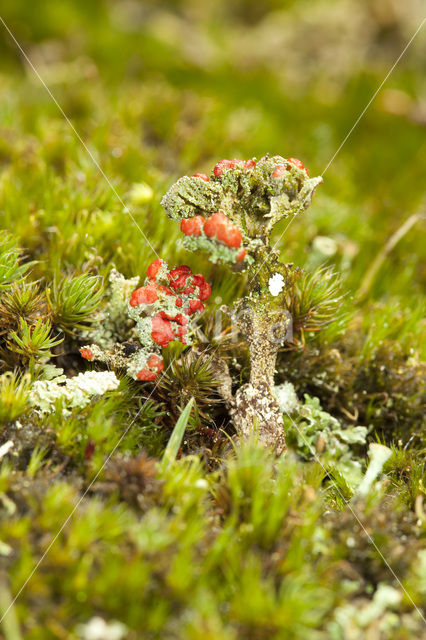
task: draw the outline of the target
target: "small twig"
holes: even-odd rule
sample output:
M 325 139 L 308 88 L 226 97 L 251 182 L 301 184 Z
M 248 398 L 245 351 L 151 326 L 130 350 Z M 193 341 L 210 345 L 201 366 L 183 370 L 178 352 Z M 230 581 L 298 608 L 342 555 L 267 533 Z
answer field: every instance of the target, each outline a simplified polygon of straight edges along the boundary
M 387 257 L 398 243 L 417 222 L 422 219 L 426 219 L 425 214 L 415 213 L 406 220 L 389 239 L 368 269 L 361 283 L 357 296 L 359 300 L 364 299 L 370 290 L 378 271 Z
M 358 418 L 359 414 L 359 412 L 357 408 L 356 407 L 353 414 L 352 414 L 346 409 L 344 407 L 340 407 L 341 411 L 351 420 L 356 422 Z

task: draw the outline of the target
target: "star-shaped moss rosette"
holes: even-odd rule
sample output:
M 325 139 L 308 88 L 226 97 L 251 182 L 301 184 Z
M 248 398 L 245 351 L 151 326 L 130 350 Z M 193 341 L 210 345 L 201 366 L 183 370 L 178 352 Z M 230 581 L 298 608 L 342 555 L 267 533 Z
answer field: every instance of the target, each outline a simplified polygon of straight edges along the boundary
M 269 243 L 269 238 L 274 225 L 280 220 L 297 215 L 309 206 L 314 190 L 322 181 L 322 177 L 310 178 L 308 172 L 300 160 L 278 156 L 265 156 L 258 160 L 221 160 L 214 168 L 210 176 L 203 174 L 182 177 L 171 187 L 162 199 L 162 203 L 169 217 L 181 223 L 181 229 L 184 234 L 183 244 L 188 249 L 197 251 L 201 249 L 208 252 L 211 260 L 239 266 L 242 271 L 255 261 L 265 260 L 265 248 Z
M 203 174 L 182 177 L 171 187 L 161 201 L 169 217 L 179 222 L 184 235 L 183 244 L 187 249 L 208 251 L 210 260 L 232 265 L 235 271 L 247 273 L 248 295 L 235 302 L 232 310 L 224 308 L 248 343 L 250 354 L 250 381 L 232 395 L 232 382 L 225 362 L 216 363 L 223 382 L 219 389 L 229 409 L 236 430 L 244 438 L 249 438 L 256 432 L 261 443 L 281 453 L 285 449 L 284 426 L 281 410 L 274 393 L 274 378 L 276 359 L 279 348 L 284 344 L 292 319 L 288 311 L 294 286 L 302 271 L 279 261 L 279 252 L 270 246 L 270 235 L 275 224 L 284 218 L 291 219 L 309 206 L 315 189 L 322 181 L 321 177 L 311 178 L 303 163 L 299 159 L 267 155 L 258 160 L 221 160 L 214 168 L 210 176 Z
M 81 356 L 90 361 L 99 360 L 114 368 L 125 369 L 127 374 L 137 380 L 144 381 L 154 380 L 164 367 L 161 351 L 173 341 L 179 341 L 184 344 L 190 343 L 188 328 L 193 317 L 204 310 L 204 303 L 210 296 L 212 290 L 201 274 L 194 274 L 186 264 L 170 270 L 164 261 L 157 259 L 149 265 L 144 285 L 135 289 L 138 279 L 125 280 L 121 274 L 113 270 L 110 276 L 109 300 L 105 308 L 99 312 L 95 330 L 92 335 L 97 337 L 97 343 L 85 346 L 80 349 Z

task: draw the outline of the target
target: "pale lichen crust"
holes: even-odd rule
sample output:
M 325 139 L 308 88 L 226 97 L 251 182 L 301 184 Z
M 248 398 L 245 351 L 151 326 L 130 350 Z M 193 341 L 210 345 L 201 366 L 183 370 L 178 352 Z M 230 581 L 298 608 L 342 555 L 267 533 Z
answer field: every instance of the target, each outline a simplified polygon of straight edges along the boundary
M 114 372 L 106 371 L 102 372 L 88 371 L 66 379 L 63 375 L 53 380 L 42 380 L 34 382 L 29 394 L 29 403 L 41 414 L 52 413 L 55 409 L 55 404 L 59 399 L 62 403 L 62 414 L 66 416 L 70 415 L 73 409 L 78 408 L 82 409 L 90 403 L 93 397 L 102 395 L 108 391 L 114 390 L 118 388 L 120 382 Z
M 212 262 L 237 263 L 242 260 L 247 265 L 246 261 L 256 253 L 257 242 L 260 237 L 264 243 L 268 241 L 273 226 L 283 218 L 294 217 L 309 206 L 315 189 L 322 181 L 321 177 L 310 178 L 304 165 L 298 159 L 267 155 L 258 160 L 222 160 L 214 168 L 210 176 L 199 174 L 180 178 L 168 191 L 162 199 L 162 204 L 170 218 L 181 223 L 181 229 L 186 236 L 183 245 L 192 250 L 199 249 L 209 252 Z M 220 223 L 227 219 L 234 231 L 233 235 L 207 230 L 206 225 L 212 226 L 211 222 L 218 213 L 224 218 L 216 224 L 219 230 Z M 195 219 L 193 224 L 184 223 L 190 219 Z M 240 243 L 235 230 L 242 236 Z
M 185 236 L 182 241 L 184 248 L 191 251 L 202 251 L 209 254 L 210 261 L 214 263 L 219 263 L 233 265 L 239 262 L 238 257 L 241 253 L 241 249 L 235 249 L 227 246 L 227 245 L 218 243 L 204 235 L 199 237 Z M 245 259 L 252 263 L 253 259 L 250 255 Z M 243 266 L 247 266 L 247 263 Z
M 80 349 L 80 355 L 89 361 L 100 361 L 115 369 L 123 370 L 135 380 L 146 381 L 154 380 L 164 367 L 163 357 L 161 351 L 171 342 L 177 340 L 187 345 L 190 341 L 190 320 L 204 310 L 203 302 L 209 298 L 211 290 L 201 274 L 193 274 L 190 268 L 184 265 L 168 271 L 166 262 L 158 259 L 149 265 L 144 285 L 134 290 L 139 278 L 127 280 L 114 269 L 110 278 L 110 287 L 107 293 L 107 302 L 104 309 L 98 313 L 96 327 L 91 334 L 96 340 Z
M 107 349 L 113 346 L 116 342 L 120 342 L 129 338 L 129 332 L 133 324 L 128 318 L 126 322 L 128 302 L 132 292 L 137 286 L 139 282 L 139 276 L 134 277 L 126 280 L 123 275 L 113 268 L 110 272 L 108 280 L 108 286 L 105 294 L 107 303 L 104 306 L 97 310 L 92 325 L 86 330 L 80 333 L 83 339 L 88 338 L 99 347 L 103 349 Z M 132 337 L 136 337 L 135 333 Z

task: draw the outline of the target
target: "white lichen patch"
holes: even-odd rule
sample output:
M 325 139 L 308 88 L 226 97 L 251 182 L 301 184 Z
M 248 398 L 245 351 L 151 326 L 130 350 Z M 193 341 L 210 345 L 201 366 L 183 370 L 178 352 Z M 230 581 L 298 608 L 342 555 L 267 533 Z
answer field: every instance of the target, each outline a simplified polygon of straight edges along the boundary
M 4 457 L 5 455 L 9 453 L 10 450 L 14 447 L 14 443 L 12 440 L 8 440 L 7 442 L 0 446 L 0 459 Z
M 289 382 L 276 386 L 274 390 L 281 410 L 281 411 L 289 414 L 293 412 L 297 407 L 299 403 L 293 384 Z
M 127 635 L 128 631 L 127 627 L 123 623 L 116 621 L 106 621 L 97 615 L 89 620 L 86 624 L 82 624 L 77 626 L 76 630 L 82 640 L 122 640 Z
M 81 333 L 82 338 L 88 338 L 102 348 L 106 349 L 112 347 L 116 341 L 124 338 L 128 339 L 131 332 L 131 325 L 126 317 L 128 302 L 132 293 L 139 283 L 139 277 L 137 276 L 126 280 L 123 275 L 114 269 L 112 269 L 109 276 L 109 286 L 107 292 L 108 302 L 107 307 L 97 310 L 92 326 Z
M 140 344 L 152 349 L 156 346 L 152 338 L 152 321 L 151 317 L 147 316 L 140 316 L 141 310 L 137 307 L 132 308 L 129 304 L 128 309 L 128 315 L 136 321 L 137 333 Z
M 344 604 L 336 609 L 328 626 L 331 638 L 349 638 L 358 639 L 377 636 L 375 631 L 379 628 L 381 637 L 395 637 L 393 631 L 398 629 L 401 623 L 400 616 L 394 611 L 398 606 L 402 598 L 401 592 L 393 587 L 380 583 L 377 588 L 372 598 L 368 600 L 364 598 L 357 598 L 351 603 Z
M 279 273 L 275 273 L 274 275 L 269 278 L 268 284 L 269 292 L 270 292 L 272 296 L 276 296 L 280 294 L 284 287 L 284 277 L 280 274 Z
M 29 395 L 30 404 L 40 413 L 50 413 L 54 411 L 56 401 L 61 400 L 63 404 L 62 412 L 64 416 L 69 415 L 74 408 L 83 408 L 89 404 L 93 396 L 99 396 L 109 391 L 117 389 L 120 382 L 114 372 L 103 372 L 89 371 L 67 379 L 65 382 L 59 381 L 36 381 L 33 385 Z
M 381 472 L 386 461 L 391 457 L 392 453 L 391 449 L 379 443 L 370 443 L 368 454 L 370 458 L 370 463 L 366 473 L 362 481 L 357 488 L 356 494 L 363 496 L 366 496 L 369 492 L 374 482 Z

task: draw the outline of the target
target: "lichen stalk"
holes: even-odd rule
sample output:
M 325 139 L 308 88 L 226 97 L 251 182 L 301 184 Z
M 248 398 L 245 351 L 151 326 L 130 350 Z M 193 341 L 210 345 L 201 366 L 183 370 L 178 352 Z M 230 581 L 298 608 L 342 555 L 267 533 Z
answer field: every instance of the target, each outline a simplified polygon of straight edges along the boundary
M 243 439 L 249 439 L 256 435 L 260 444 L 273 449 L 280 455 L 285 448 L 284 424 L 280 407 L 274 392 L 274 375 L 278 350 L 286 335 L 287 323 L 285 317 L 280 317 L 278 321 L 275 310 L 264 308 L 259 309 L 247 303 L 239 321 L 241 331 L 245 334 L 248 343 L 250 355 L 250 376 L 249 383 L 245 384 L 236 393 L 231 412 L 236 430 Z
M 257 160 L 221 160 L 214 168 L 210 176 L 203 174 L 182 177 L 171 187 L 161 201 L 169 217 L 178 222 L 184 235 L 183 246 L 190 250 L 207 252 L 211 261 L 225 263 L 232 266 L 234 273 L 247 273 L 248 295 L 235 303 L 231 315 L 249 346 L 251 368 L 249 381 L 232 396 L 228 372 L 218 365 L 218 369 L 223 375 L 222 395 L 230 411 L 236 430 L 243 439 L 249 439 L 256 431 L 259 442 L 281 453 L 285 448 L 283 419 L 274 391 L 274 375 L 278 349 L 284 342 L 288 327 L 288 300 L 301 271 L 279 261 L 279 254 L 270 246 L 270 235 L 275 224 L 284 219 L 290 220 L 308 207 L 316 188 L 322 181 L 321 177 L 310 178 L 306 168 L 299 159 L 267 155 Z

